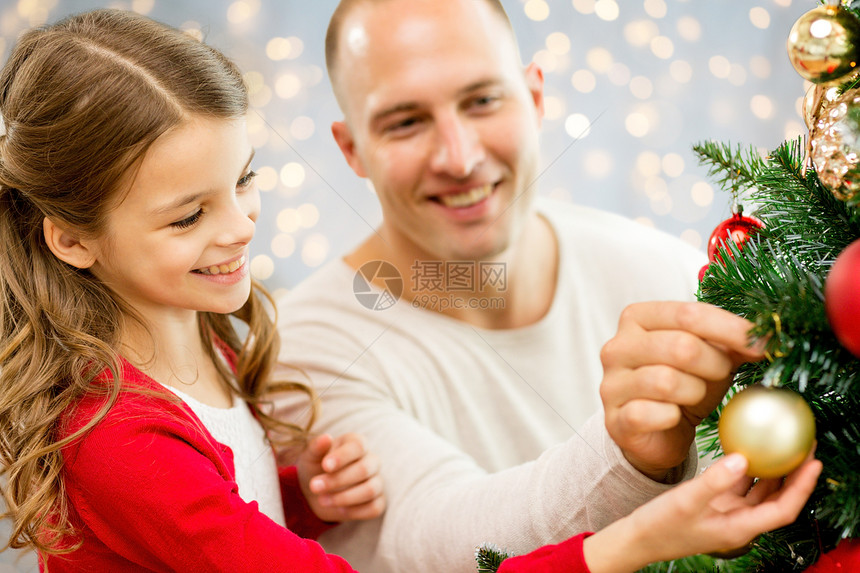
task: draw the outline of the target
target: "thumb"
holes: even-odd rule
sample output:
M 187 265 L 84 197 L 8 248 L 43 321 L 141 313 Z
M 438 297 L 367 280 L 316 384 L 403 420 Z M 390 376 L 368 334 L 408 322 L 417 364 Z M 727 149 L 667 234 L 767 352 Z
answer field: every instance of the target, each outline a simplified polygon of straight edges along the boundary
M 742 454 L 733 453 L 723 457 L 707 469 L 702 475 L 688 483 L 690 487 L 686 494 L 696 504 L 703 507 L 709 503 L 713 498 L 730 490 L 744 476 L 748 466 L 748 462 Z
M 327 434 L 323 434 L 311 440 L 303 453 L 305 460 L 312 463 L 321 463 L 322 460 L 332 447 L 332 437 Z

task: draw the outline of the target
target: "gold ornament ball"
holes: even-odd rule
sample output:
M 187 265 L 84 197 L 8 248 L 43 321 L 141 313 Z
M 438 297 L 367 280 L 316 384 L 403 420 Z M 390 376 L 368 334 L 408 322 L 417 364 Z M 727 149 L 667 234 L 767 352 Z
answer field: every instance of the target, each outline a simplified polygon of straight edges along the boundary
M 811 449 L 815 438 L 815 419 L 809 406 L 799 394 L 784 388 L 770 388 L 755 384 L 735 394 L 723 409 L 719 422 L 719 436 L 724 452 L 728 454 L 737 452 L 743 454 L 750 463 L 746 474 L 752 477 L 767 478 L 782 477 L 801 465 Z
M 844 78 L 858 66 L 858 41 L 860 41 L 860 20 L 847 10 L 838 6 L 824 5 L 811 10 L 799 18 L 792 27 L 787 42 L 787 49 L 790 60 L 795 69 L 803 78 L 815 83 L 835 82 Z

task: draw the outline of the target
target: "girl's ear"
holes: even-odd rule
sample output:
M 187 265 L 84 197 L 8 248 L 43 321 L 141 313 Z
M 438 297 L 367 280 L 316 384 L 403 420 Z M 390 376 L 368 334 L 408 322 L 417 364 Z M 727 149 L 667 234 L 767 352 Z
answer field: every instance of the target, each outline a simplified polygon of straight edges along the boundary
M 43 221 L 43 230 L 46 243 L 51 252 L 59 259 L 77 268 L 84 269 L 91 267 L 96 262 L 97 254 L 88 242 L 82 242 L 76 234 L 62 227 L 46 216 Z

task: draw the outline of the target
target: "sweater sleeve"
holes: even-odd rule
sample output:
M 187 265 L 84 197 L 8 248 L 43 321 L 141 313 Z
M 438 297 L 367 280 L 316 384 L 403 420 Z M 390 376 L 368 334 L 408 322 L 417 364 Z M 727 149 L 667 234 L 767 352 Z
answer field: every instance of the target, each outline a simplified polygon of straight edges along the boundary
M 547 544 L 557 543 L 581 532 L 599 530 L 671 487 L 648 479 L 631 466 L 605 430 L 602 413 L 594 416 L 572 438 L 547 450 L 535 460 L 495 473 L 485 471 L 465 452 L 397 407 L 390 397 L 374 389 L 372 378 L 354 377 L 355 366 L 348 377 L 343 369 L 329 370 L 305 361 L 299 367 L 314 380 L 327 380 L 336 375 L 337 384 L 326 384 L 326 403 L 318 429 L 336 434 L 348 431 L 361 431 L 370 450 L 380 458 L 388 503 L 383 519 L 345 524 L 321 537 L 325 545 L 338 553 L 348 555 L 356 567 L 372 571 L 474 571 L 473 549 L 485 542 L 495 543 L 521 555 Z M 696 470 L 695 445 L 692 448 L 680 476 L 688 479 Z M 293 420 L 287 404 L 281 404 L 281 414 Z
M 84 539 L 82 549 L 57 559 L 58 570 L 75 570 L 77 558 L 84 567 L 103 554 L 123 562 L 123 566 L 94 562 L 113 570 L 129 570 L 130 564 L 153 571 L 229 571 L 300 570 L 326 572 L 354 571 L 343 559 L 327 554 L 316 542 L 303 539 L 272 521 L 258 510 L 256 502 L 246 503 L 238 494 L 238 487 L 231 476 L 229 449 L 213 441 L 179 405 L 160 402 L 159 409 L 130 407 L 123 398 L 98 425 L 81 440 L 65 449 L 64 480 L 69 501 Z
M 555 573 L 562 572 L 573 573 L 591 573 L 584 559 L 583 544 L 584 539 L 593 533 L 587 532 L 578 535 L 558 544 L 545 546 L 525 555 L 513 557 L 504 560 L 497 573 Z

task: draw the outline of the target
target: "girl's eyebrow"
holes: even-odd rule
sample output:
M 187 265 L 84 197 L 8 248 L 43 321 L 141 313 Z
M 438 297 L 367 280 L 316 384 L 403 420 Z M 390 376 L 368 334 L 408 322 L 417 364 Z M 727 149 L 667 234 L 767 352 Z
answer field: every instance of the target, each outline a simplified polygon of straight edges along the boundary
M 184 206 L 198 201 L 205 196 L 212 193 L 211 191 L 201 191 L 182 196 L 173 201 L 172 201 L 153 210 L 153 214 L 157 215 L 167 213 Z M 247 171 L 255 155 L 255 149 L 252 149 L 248 158 L 240 173 Z

